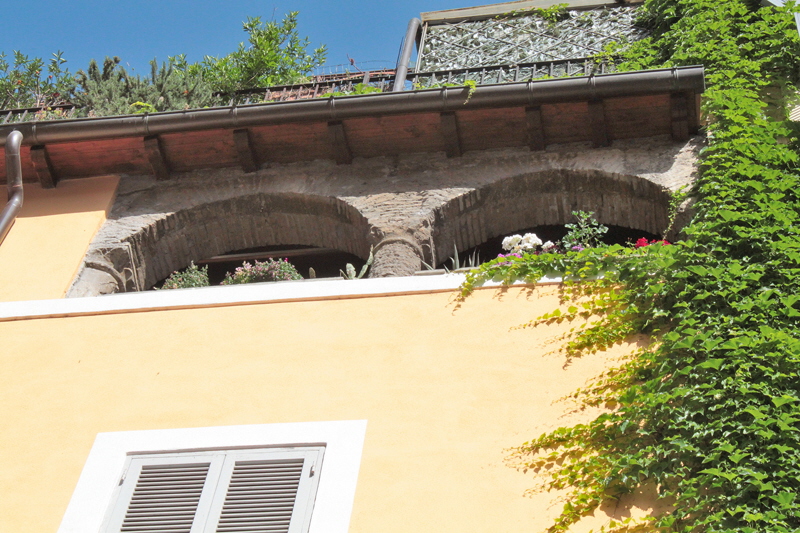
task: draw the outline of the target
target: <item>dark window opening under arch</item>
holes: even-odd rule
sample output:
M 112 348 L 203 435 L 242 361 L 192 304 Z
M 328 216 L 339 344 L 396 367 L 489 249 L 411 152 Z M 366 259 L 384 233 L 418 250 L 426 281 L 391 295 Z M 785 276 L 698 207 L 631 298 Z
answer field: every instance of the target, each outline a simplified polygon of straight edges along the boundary
M 334 278 L 340 276 L 340 270 L 344 271 L 347 263 L 352 264 L 358 273 L 367 261 L 357 256 L 340 250 L 302 245 L 270 245 L 231 251 L 221 255 L 198 260 L 194 263 L 201 267 L 208 267 L 209 282 L 211 286 L 220 285 L 227 272 L 232 272 L 246 261 L 252 264 L 256 261 L 276 260 L 287 259 L 296 269 L 305 280 L 311 278 L 310 269 L 314 269 L 315 278 Z M 159 280 L 153 288 L 161 288 L 166 278 Z

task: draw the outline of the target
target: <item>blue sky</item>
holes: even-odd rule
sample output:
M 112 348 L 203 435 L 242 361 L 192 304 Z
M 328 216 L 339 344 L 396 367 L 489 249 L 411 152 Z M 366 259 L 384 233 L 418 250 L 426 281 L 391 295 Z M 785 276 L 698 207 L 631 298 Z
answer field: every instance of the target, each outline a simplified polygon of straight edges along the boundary
M 3 1 L 3 23 L 0 32 L 0 50 L 10 56 L 13 49 L 29 55 L 47 58 L 57 50 L 63 50 L 70 71 L 85 69 L 90 59 L 117 55 L 137 72 L 145 73 L 152 58 L 164 60 L 171 55 L 186 53 L 190 61 L 200 61 L 204 55 L 220 56 L 232 51 L 246 36 L 240 25 L 249 15 L 280 19 L 288 11 L 300 11 L 299 32 L 310 38 L 312 45 L 327 44 L 329 65 L 346 64 L 349 56 L 358 62 L 379 61 L 387 65 L 394 65 L 408 21 L 423 12 L 494 3 L 490 0 L 405 0 L 393 1 L 363 0 L 342 2 L 314 0 L 145 0 L 135 1 L 113 0 L 74 0 L 64 1 Z M 376 68 L 383 65 L 364 63 L 366 67 Z

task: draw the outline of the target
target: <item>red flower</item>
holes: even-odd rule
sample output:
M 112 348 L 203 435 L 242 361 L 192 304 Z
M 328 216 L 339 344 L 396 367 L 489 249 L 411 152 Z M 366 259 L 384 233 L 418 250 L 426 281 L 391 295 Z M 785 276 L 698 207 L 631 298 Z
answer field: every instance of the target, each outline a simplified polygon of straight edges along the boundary
M 650 241 L 643 237 L 638 239 L 634 245 L 635 248 L 639 248 L 655 244 L 670 245 L 671 243 L 665 239 L 660 240 L 656 239 Z

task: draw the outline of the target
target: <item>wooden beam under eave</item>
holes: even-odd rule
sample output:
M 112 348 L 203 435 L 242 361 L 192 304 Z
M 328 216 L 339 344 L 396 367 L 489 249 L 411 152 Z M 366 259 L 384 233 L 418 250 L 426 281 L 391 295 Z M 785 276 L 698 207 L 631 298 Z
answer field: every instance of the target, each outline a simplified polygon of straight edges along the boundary
M 55 188 L 59 180 L 55 172 L 47 150 L 45 145 L 40 145 L 36 146 L 32 146 L 30 150 L 30 155 L 33 166 L 37 174 L 40 185 L 44 189 L 51 189 Z
M 342 121 L 333 121 L 328 123 L 328 131 L 334 158 L 337 164 L 348 164 L 352 163 L 353 157 Z
M 527 129 L 527 143 L 531 151 L 543 151 L 546 147 L 546 140 L 542 115 L 541 106 L 532 106 L 525 108 Z
M 170 177 L 170 172 L 168 163 L 164 155 L 164 152 L 159 139 L 158 136 L 149 136 L 144 138 L 144 147 L 153 173 L 157 180 L 168 180 Z
M 440 114 L 441 128 L 446 154 L 448 158 L 456 157 L 460 157 L 463 153 L 457 118 L 455 112 L 444 112 Z
M 604 102 L 601 99 L 588 102 L 591 141 L 595 148 L 610 146 L 611 142 L 606 119 Z
M 259 168 L 259 163 L 257 154 L 254 147 L 253 141 L 248 129 L 239 129 L 233 131 L 234 142 L 237 152 L 238 158 L 244 172 L 249 173 L 256 172 Z
M 689 118 L 690 112 L 688 99 L 686 93 L 676 93 L 671 95 L 670 100 L 671 132 L 673 140 L 684 142 L 689 139 L 690 131 Z

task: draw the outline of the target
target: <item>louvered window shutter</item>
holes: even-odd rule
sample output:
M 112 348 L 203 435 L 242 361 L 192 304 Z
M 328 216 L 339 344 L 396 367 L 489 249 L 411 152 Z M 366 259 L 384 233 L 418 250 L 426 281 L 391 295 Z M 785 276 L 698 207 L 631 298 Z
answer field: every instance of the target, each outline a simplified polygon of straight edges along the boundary
M 129 461 L 116 501 L 107 518 L 104 533 L 140 532 L 147 533 L 236 533 L 240 532 L 301 533 L 308 531 L 318 482 L 324 447 L 268 448 L 132 456 Z

